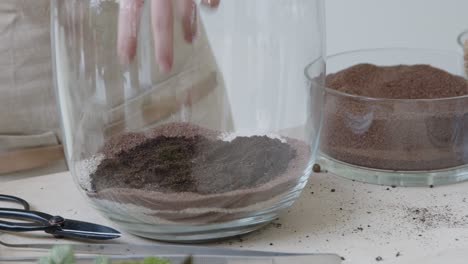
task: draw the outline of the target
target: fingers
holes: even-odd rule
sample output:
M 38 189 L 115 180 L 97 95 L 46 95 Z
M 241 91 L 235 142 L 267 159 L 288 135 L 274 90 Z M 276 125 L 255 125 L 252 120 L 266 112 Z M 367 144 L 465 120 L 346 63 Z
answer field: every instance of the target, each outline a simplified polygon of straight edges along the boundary
M 156 56 L 156 60 L 160 67 L 161 73 L 166 73 L 170 72 L 172 67 L 173 61 L 173 15 L 172 0 L 152 0 L 151 5 L 151 16 L 155 49 Z
M 188 43 L 192 43 L 193 40 L 196 33 L 197 28 L 196 27 L 196 8 L 195 3 L 191 0 L 178 0 L 176 1 L 178 6 L 177 11 L 178 9 L 178 14 L 181 18 L 182 22 L 182 26 L 184 37 L 184 38 Z
M 142 7 L 144 0 L 120 0 L 120 4 L 118 26 L 118 44 L 117 50 L 120 61 L 124 64 L 129 64 L 134 58 L 136 53 L 137 47 L 137 41 L 139 25 Z
M 166 73 L 170 72 L 173 62 L 173 0 L 151 0 L 151 16 L 155 48 L 156 60 L 162 72 Z M 127 64 L 133 60 L 136 54 L 137 47 L 138 31 L 142 8 L 144 0 L 120 0 L 120 6 L 118 28 L 118 55 L 121 62 Z M 177 9 L 182 20 L 182 27 L 185 40 L 190 43 L 192 43 L 197 31 L 196 24 L 196 8 L 193 0 L 176 0 Z M 219 5 L 220 0 L 201 0 L 202 4 L 215 8 Z

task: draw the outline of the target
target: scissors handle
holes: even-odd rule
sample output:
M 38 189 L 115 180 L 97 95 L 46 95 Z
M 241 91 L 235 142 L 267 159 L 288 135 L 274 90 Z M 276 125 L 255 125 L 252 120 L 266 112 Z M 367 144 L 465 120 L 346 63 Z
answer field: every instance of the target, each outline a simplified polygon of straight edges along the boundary
M 32 211 L 29 211 L 30 207 L 28 202 L 18 197 L 6 195 L 0 195 L 0 201 L 4 201 L 13 202 L 22 205 L 24 209 L 0 208 L 0 219 L 10 219 L 24 221 L 22 222 L 12 222 L 0 220 L 0 230 L 7 231 L 17 232 L 38 231 L 49 231 L 55 227 L 50 222 L 53 218 L 53 216 L 44 213 Z
M 20 222 L 15 222 L 0 220 L 0 230 L 4 231 L 13 232 L 43 231 L 57 237 L 63 237 L 84 239 L 103 240 L 118 238 L 121 235 L 118 231 L 106 226 L 69 219 L 65 219 L 59 216 L 53 216 L 45 213 L 29 210 L 29 204 L 22 199 L 14 196 L 0 195 L 0 200 L 14 202 L 22 205 L 25 209 L 0 208 L 0 219 L 10 219 L 19 221 Z
M 50 222 L 54 216 L 39 212 L 29 211 L 18 209 L 0 208 L 0 218 L 14 219 L 15 220 L 26 221 L 26 223 L 22 222 L 12 222 L 0 220 L 0 230 L 17 232 L 38 231 L 47 231 L 54 228 L 54 225 Z
M 0 195 L 0 201 L 6 201 L 15 203 L 19 204 L 23 206 L 23 209 L 28 211 L 30 210 L 30 206 L 28 202 L 23 199 L 22 199 L 18 197 L 6 195 Z

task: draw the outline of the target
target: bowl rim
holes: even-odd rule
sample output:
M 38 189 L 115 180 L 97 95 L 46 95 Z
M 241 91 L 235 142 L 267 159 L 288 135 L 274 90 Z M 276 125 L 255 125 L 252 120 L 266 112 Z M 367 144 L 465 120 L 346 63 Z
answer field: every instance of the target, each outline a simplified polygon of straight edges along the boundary
M 434 102 L 442 102 L 453 101 L 463 99 L 468 99 L 468 94 L 462 96 L 450 97 L 427 99 L 402 99 L 382 98 L 365 96 L 355 95 L 336 90 L 325 86 L 319 83 L 320 86 L 324 87 L 327 94 L 332 94 L 352 99 L 364 101 L 383 102 L 403 103 Z M 415 48 L 372 48 L 368 49 L 360 49 L 350 50 L 329 55 L 325 57 L 325 66 L 328 59 L 359 52 L 374 52 L 397 51 L 404 52 L 402 51 L 423 52 L 449 56 L 450 55 L 456 55 L 463 59 L 463 55 L 458 52 L 447 50 L 437 49 Z M 304 72 L 307 79 L 311 82 L 315 82 L 314 78 L 310 76 L 310 71 L 312 67 L 319 63 L 323 62 L 323 57 L 321 57 L 316 59 L 305 67 Z M 465 32 L 468 33 L 468 30 Z M 462 33 L 460 36 L 464 34 Z
M 467 37 L 468 37 L 468 29 L 467 29 L 463 31 L 458 35 L 457 40 L 458 43 L 463 49 L 464 45 L 464 38 Z M 468 40 L 467 38 L 466 40 Z

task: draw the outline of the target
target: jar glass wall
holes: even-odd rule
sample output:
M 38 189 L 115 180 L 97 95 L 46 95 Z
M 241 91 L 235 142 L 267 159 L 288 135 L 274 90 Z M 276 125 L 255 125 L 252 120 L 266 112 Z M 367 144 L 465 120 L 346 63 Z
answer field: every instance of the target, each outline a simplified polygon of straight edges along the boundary
M 97 209 L 124 229 L 141 236 L 170 241 L 197 241 L 232 236 L 252 231 L 275 219 L 281 210 L 289 207 L 297 198 L 309 177 L 318 142 L 324 92 L 320 84 L 324 77 L 324 47 L 323 0 L 222 0 L 218 7 L 212 8 L 196 3 L 190 17 L 193 40 L 187 40 L 185 20 L 177 6 L 173 6 L 173 29 L 169 35 L 174 48 L 171 72 L 163 73 L 160 61 L 161 36 L 154 33 L 151 21 L 156 22 L 153 1 L 142 1 L 141 9 L 124 7 L 130 1 L 100 0 L 52 1 L 52 21 L 56 87 L 69 166 L 79 187 Z M 315 67 L 304 74 L 304 67 L 312 61 L 317 61 Z M 132 39 L 122 44 L 121 37 L 130 31 Z M 131 49 L 131 58 L 122 57 L 122 49 Z M 127 17 L 129 11 L 138 16 Z

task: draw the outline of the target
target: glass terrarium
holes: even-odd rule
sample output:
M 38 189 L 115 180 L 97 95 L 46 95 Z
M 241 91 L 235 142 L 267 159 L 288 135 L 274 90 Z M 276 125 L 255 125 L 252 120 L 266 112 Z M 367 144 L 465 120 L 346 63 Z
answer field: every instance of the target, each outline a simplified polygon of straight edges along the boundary
M 200 241 L 232 236 L 252 231 L 275 219 L 282 210 L 289 207 L 296 200 L 310 175 L 315 156 L 322 115 L 324 66 L 324 47 L 323 0 L 234 0 L 204 1 L 52 0 L 52 20 L 56 86 L 69 167 L 79 187 L 97 209 L 124 229 L 140 236 L 169 241 Z M 304 68 L 312 61 L 317 61 L 304 74 Z

